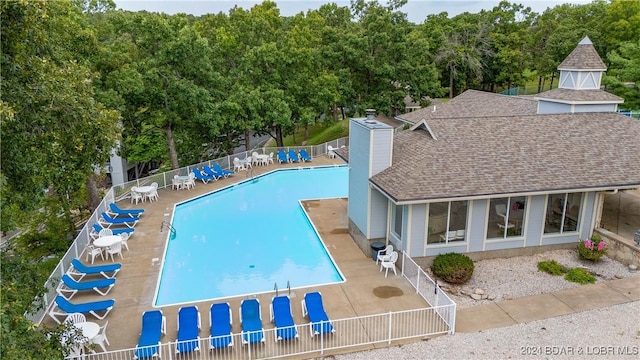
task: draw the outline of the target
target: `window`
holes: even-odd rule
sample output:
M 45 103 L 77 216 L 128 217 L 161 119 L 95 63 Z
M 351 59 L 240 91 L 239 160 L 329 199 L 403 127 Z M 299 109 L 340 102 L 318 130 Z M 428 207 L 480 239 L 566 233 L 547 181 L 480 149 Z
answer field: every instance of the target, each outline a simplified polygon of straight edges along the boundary
M 581 209 L 582 193 L 565 193 L 563 194 L 558 194 L 548 195 L 547 204 L 547 212 L 545 222 L 545 233 L 558 233 L 573 232 L 577 231 L 579 223 Z
M 394 224 L 392 230 L 393 228 L 393 233 L 397 236 L 399 240 L 402 240 L 402 236 L 403 216 L 403 207 L 399 205 L 396 205 L 393 209 L 393 214 Z
M 466 228 L 468 205 L 468 201 L 456 201 L 452 202 L 432 203 L 429 205 L 428 232 L 427 244 L 436 244 L 449 243 L 453 241 L 465 241 L 467 237 Z
M 526 219 L 525 215 L 526 207 L 526 197 L 521 196 L 519 197 L 513 197 L 490 199 L 490 210 L 487 227 L 487 238 L 502 238 L 523 236 L 523 225 Z

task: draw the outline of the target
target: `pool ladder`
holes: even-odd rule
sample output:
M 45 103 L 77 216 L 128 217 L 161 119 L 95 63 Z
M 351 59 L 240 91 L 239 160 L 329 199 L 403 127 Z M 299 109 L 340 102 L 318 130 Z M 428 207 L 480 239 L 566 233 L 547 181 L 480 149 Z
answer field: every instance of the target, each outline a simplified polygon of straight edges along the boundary
M 167 220 L 163 220 L 161 224 L 161 228 L 160 232 L 162 233 L 165 229 L 166 228 L 170 230 L 172 240 L 176 235 L 176 230 Z
M 276 294 L 277 297 L 279 292 L 277 284 L 277 282 L 275 282 L 274 285 L 274 290 Z M 289 294 L 290 296 L 291 292 L 290 281 L 287 281 L 288 296 Z

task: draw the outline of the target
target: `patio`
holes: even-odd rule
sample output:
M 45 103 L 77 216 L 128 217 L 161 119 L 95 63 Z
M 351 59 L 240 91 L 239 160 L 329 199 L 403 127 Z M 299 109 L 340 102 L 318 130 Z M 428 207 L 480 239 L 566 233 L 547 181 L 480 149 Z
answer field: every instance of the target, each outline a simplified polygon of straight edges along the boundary
M 108 350 L 128 349 L 136 346 L 141 325 L 141 316 L 144 311 L 153 309 L 152 304 L 160 267 L 158 259 L 162 258 L 168 230 L 162 226 L 163 221 L 169 221 L 175 203 L 216 190 L 247 178 L 283 167 L 317 166 L 342 164 L 341 160 L 318 155 L 310 164 L 280 164 L 253 167 L 253 172 L 240 172 L 229 178 L 206 184 L 198 182 L 195 188 L 190 190 L 173 190 L 169 187 L 159 190 L 159 201 L 141 203 L 132 206 L 127 198 L 117 203 L 122 208 L 144 208 L 145 212 L 128 242 L 130 251 L 124 251 L 123 267 L 117 276 L 116 285 L 106 298 L 115 298 L 115 307 L 104 321 L 97 321 L 89 315 L 88 320 L 103 324 L 108 319 L 107 335 L 110 343 Z M 296 324 L 307 324 L 308 320 L 302 318 L 301 300 L 305 292 L 322 291 L 327 313 L 332 320 L 414 309 L 422 309 L 430 307 L 415 290 L 399 273 L 397 277 L 391 273 L 387 279 L 368 254 L 363 253 L 348 234 L 347 223 L 347 198 L 316 201 L 307 201 L 304 205 L 327 248 L 346 278 L 345 282 L 340 284 L 294 290 L 290 293 L 292 309 Z M 167 333 L 162 339 L 163 343 L 176 340 L 177 316 L 178 306 L 162 308 L 167 320 Z M 274 292 L 256 296 L 261 304 L 263 325 L 266 330 L 274 327 L 269 321 L 269 305 Z M 211 302 L 194 303 L 199 307 L 202 318 L 201 339 L 209 336 L 209 309 Z M 241 329 L 238 310 L 243 297 L 224 299 L 230 303 L 233 314 L 233 333 L 239 333 Z M 103 299 L 99 296 L 88 293 L 75 295 L 73 302 L 82 302 Z M 308 327 L 300 327 L 300 339 L 306 342 L 309 338 Z M 347 352 L 376 347 L 369 345 L 340 351 Z M 54 324 L 48 316 L 43 320 L 49 324 Z M 274 342 L 273 337 L 268 337 L 266 342 Z M 102 260 L 98 258 L 95 264 L 102 264 Z M 334 336 L 341 337 L 339 329 Z M 286 293 L 287 289 L 280 289 L 280 293 Z M 233 347 L 243 347 L 240 343 Z M 376 346 L 388 346 L 384 343 Z

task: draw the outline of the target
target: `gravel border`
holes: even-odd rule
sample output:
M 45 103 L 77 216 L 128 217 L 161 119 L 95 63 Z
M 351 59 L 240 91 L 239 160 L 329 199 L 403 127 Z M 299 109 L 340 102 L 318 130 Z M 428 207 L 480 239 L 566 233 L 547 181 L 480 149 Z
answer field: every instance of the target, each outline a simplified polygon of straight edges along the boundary
M 636 276 L 640 276 L 640 271 L 630 271 L 628 267 L 617 261 L 604 256 L 596 263 L 579 259 L 576 250 L 563 249 L 549 251 L 535 255 L 490 259 L 474 262 L 475 267 L 473 276 L 470 281 L 463 285 L 453 286 L 443 285 L 444 290 L 461 309 L 473 306 L 487 304 L 493 301 L 501 301 L 569 289 L 581 286 L 580 284 L 567 281 L 563 276 L 554 276 L 538 270 L 537 266 L 538 262 L 546 260 L 555 260 L 567 268 L 583 267 L 596 276 L 596 283 L 611 280 Z M 482 300 L 474 300 L 469 296 L 480 288 L 487 298 Z M 427 269 L 428 274 L 433 277 L 431 272 Z

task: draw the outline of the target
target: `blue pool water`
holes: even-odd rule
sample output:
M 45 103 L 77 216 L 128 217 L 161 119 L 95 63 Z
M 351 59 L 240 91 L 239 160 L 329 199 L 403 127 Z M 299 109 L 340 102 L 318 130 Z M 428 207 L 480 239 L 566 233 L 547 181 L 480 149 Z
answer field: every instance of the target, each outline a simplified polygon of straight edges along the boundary
M 348 168 L 343 166 L 280 170 L 175 206 L 172 223 L 177 235 L 168 240 L 154 302 L 155 306 L 173 305 L 271 291 L 276 283 L 280 289 L 286 288 L 288 282 L 295 288 L 340 282 L 344 279 L 301 207 L 299 200 L 346 197 L 348 192 Z

